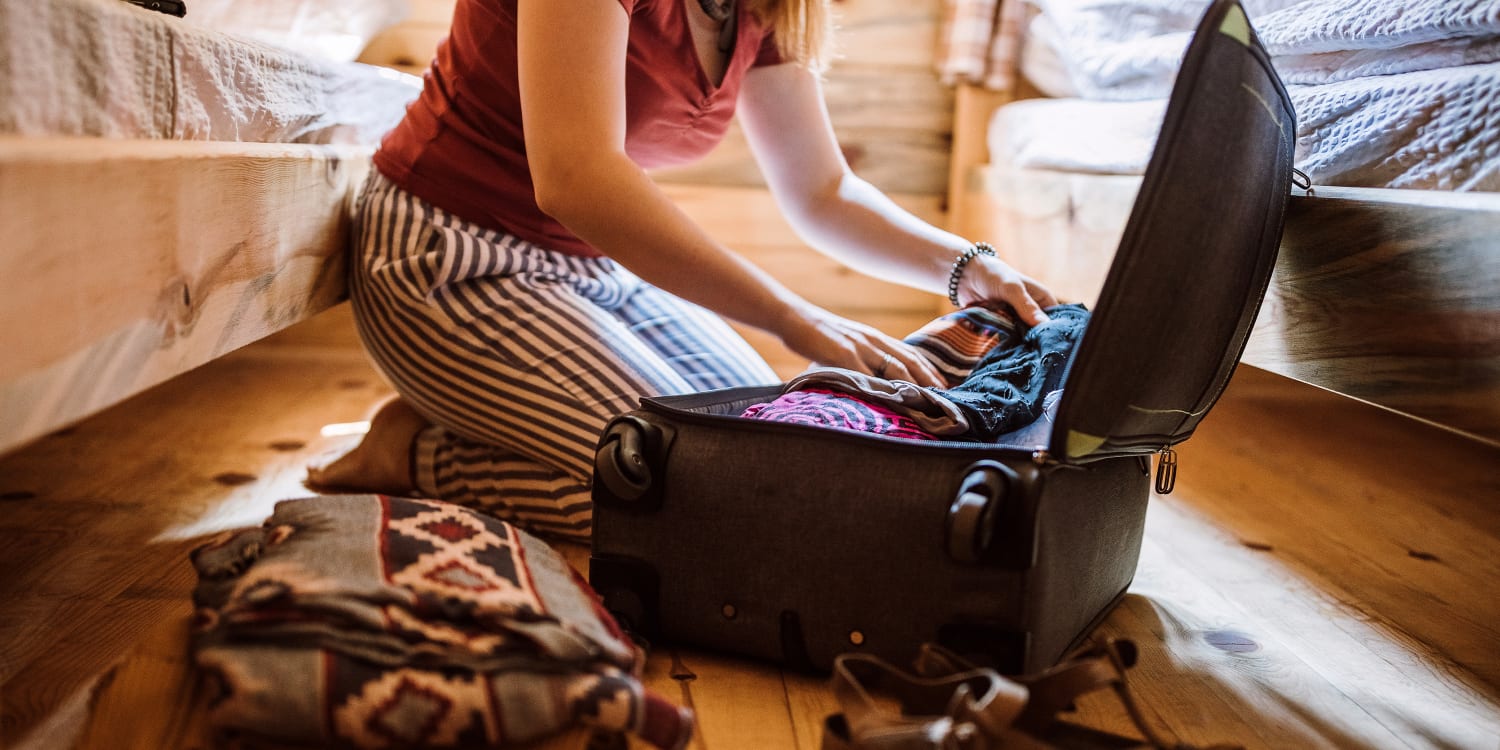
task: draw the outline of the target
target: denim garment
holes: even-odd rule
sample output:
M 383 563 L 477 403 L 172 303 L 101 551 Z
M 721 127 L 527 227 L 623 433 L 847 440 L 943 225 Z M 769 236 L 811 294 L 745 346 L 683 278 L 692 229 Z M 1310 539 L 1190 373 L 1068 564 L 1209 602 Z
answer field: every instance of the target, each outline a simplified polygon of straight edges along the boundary
M 1087 325 L 1089 313 L 1081 304 L 1053 306 L 1047 310 L 1050 320 L 1027 330 L 1018 340 L 992 348 L 979 362 L 964 383 L 946 390 L 933 390 L 956 406 L 965 416 L 970 429 L 963 437 L 978 442 L 995 442 L 997 438 L 1033 423 L 1043 413 L 1045 396 L 1060 387 L 1070 358 Z

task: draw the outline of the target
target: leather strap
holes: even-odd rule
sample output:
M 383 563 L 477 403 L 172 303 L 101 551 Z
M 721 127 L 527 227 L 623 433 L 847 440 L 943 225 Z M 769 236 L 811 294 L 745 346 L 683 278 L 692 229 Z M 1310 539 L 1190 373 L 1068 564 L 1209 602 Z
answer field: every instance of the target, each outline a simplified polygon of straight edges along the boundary
M 929 678 L 909 674 L 876 657 L 860 654 L 844 654 L 834 661 L 833 691 L 844 712 L 829 718 L 825 725 L 823 750 L 996 750 L 1010 748 L 1043 750 L 1047 747 L 1015 732 L 1013 724 L 1026 708 L 1027 689 L 987 669 L 972 669 Z M 877 691 L 894 697 L 900 704 L 899 715 L 881 709 L 872 693 Z
M 1137 745 L 1158 750 L 1200 750 L 1186 743 L 1168 740 L 1148 724 L 1129 690 L 1125 671 L 1135 663 L 1136 649 L 1129 640 L 1103 640 L 1091 644 L 1056 666 L 1036 674 L 1009 680 L 990 669 L 980 668 L 941 646 L 926 643 L 920 650 L 915 664 L 916 674 L 908 674 L 875 657 L 851 653 L 837 657 L 834 667 L 834 692 L 844 712 L 827 718 L 822 750 L 1043 750 L 1054 747 L 1042 738 L 1062 730 L 1075 735 L 1069 747 L 1078 746 L 1080 732 L 1119 748 L 1124 738 L 1078 727 L 1059 720 L 1058 714 L 1071 708 L 1078 697 L 1108 687 L 1116 693 L 1146 744 Z M 900 715 L 881 710 L 871 692 L 883 692 L 900 702 Z M 1201 750 L 1232 750 L 1238 746 L 1213 745 Z

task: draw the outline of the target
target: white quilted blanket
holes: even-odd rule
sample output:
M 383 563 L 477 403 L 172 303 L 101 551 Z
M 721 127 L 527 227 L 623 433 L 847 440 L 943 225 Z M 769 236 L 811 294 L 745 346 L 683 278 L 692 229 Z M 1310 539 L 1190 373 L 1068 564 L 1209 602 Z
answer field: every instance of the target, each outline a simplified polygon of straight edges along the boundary
M 373 143 L 402 117 L 406 106 L 420 91 L 420 79 L 387 70 L 307 56 L 209 30 L 115 0 L 0 0 L 0 133 L 237 141 Z
M 1287 88 L 1298 115 L 1297 166 L 1322 185 L 1500 192 L 1500 62 Z M 1138 174 L 1143 172 L 1158 133 L 1165 102 L 1159 99 L 1118 102 L 1059 98 L 1023 100 L 997 110 L 988 134 L 992 163 L 1035 169 L 1112 174 Z
M 1298 165 L 1319 184 L 1500 192 L 1500 62 L 1491 63 L 1360 78 L 1330 84 L 1288 87 L 1298 116 Z
M 1500 36 L 1500 3 L 1493 0 L 1303 0 L 1279 11 L 1252 18 L 1256 28 L 1269 52 L 1274 56 L 1368 49 L 1393 49 L 1430 42 L 1464 38 Z
M 1357 186 L 1500 191 L 1500 0 L 1244 0 L 1257 32 L 1286 84 L 1298 115 L 1297 163 L 1319 184 Z M 1031 168 L 1126 174 L 1142 172 L 1159 128 L 1163 100 L 1169 93 L 1182 52 L 1207 0 L 1030 0 L 1044 12 L 1034 23 L 1050 25 L 1037 38 L 1058 38 L 1070 89 L 1065 97 L 1034 105 L 1004 107 L 995 117 L 988 137 L 996 161 Z
M 1028 30 L 1027 46 L 1041 39 L 1048 45 L 1047 57 L 1055 57 L 1067 72 L 1069 90 L 1048 93 L 1103 100 L 1130 100 L 1166 97 L 1183 52 L 1209 0 L 1027 0 L 1038 12 Z M 1305 0 L 1242 0 L 1253 19 Z M 1033 48 L 1022 53 L 1034 57 L 1037 51 Z
M 309 55 L 345 62 L 355 61 L 371 38 L 404 17 L 411 11 L 407 0 L 189 0 L 189 11 L 184 20 L 192 24 Z
M 1500 0 L 1304 0 L 1293 6 L 1254 19 L 1255 27 L 1287 83 L 1319 83 L 1500 60 Z
M 1308 84 L 1329 83 L 1371 76 L 1377 76 L 1478 64 L 1500 60 L 1500 36 L 1430 41 L 1403 47 L 1397 50 L 1383 49 L 1344 50 L 1302 55 L 1286 55 L 1275 58 L 1275 65 L 1284 82 L 1290 84 Z
M 1287 83 L 1316 83 L 1500 60 L 1500 0 L 1243 0 L 1255 28 Z M 1208 0 L 1029 0 L 1039 11 L 1028 40 L 1041 40 L 1067 71 L 1070 89 L 1052 93 L 1104 100 L 1161 98 L 1167 95 L 1183 50 Z

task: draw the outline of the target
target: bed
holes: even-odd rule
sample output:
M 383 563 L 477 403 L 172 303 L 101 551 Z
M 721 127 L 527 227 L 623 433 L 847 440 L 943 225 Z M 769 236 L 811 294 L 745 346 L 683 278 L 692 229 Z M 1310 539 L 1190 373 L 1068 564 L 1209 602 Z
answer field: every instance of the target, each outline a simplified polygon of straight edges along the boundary
M 1297 167 L 1309 177 L 1312 190 L 1294 189 L 1277 272 L 1245 356 L 1245 362 L 1500 445 L 1500 5 L 1478 0 L 1244 0 L 1298 111 Z M 951 2 L 939 73 L 957 85 L 949 221 L 959 235 L 995 240 L 1015 263 L 1071 300 L 1092 301 L 1099 291 L 1151 151 L 1178 60 L 1205 0 L 1022 0 L 1003 2 Z
M 114 0 L 0 0 L 0 226 L 6 229 L 0 271 L 10 287 L 0 299 L 0 331 L 0 451 L 5 451 L 329 307 L 344 297 L 342 255 L 354 193 L 366 173 L 373 146 L 420 90 L 420 78 L 349 61 L 359 50 L 358 38 L 399 16 L 405 4 L 325 0 L 275 0 L 277 14 L 247 14 L 220 0 L 192 2 L 193 23 Z M 324 20 L 338 25 L 339 34 L 317 34 L 319 17 L 344 8 Z M 292 19 L 280 37 L 265 20 Z

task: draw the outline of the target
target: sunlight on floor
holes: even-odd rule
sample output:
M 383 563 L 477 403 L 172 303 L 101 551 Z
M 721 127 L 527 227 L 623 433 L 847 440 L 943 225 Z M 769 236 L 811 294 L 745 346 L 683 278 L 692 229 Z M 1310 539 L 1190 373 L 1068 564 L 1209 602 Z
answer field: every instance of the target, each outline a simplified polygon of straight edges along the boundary
M 171 526 L 152 539 L 153 543 L 179 541 L 213 535 L 226 530 L 256 526 L 272 513 L 278 501 L 306 497 L 318 494 L 304 486 L 306 466 L 322 457 L 333 457 L 349 450 L 364 432 L 356 427 L 367 427 L 367 422 L 328 424 L 323 429 L 324 436 L 334 436 L 307 451 L 286 454 L 262 469 L 254 480 L 238 486 L 226 488 L 223 496 L 204 508 L 192 518 Z
M 1382 737 L 1418 746 L 1476 747 L 1500 731 L 1500 712 L 1479 685 L 1441 675 L 1449 659 L 1347 602 L 1334 579 L 1245 545 L 1214 523 L 1212 516 L 1184 498 L 1153 498 L 1137 577 L 1114 620 L 1133 619 L 1162 638 L 1160 644 L 1141 643 L 1151 659 L 1166 659 L 1180 684 L 1225 695 L 1263 715 L 1303 726 L 1308 736 L 1324 737 L 1338 747 L 1359 747 Z M 1341 691 L 1318 690 L 1304 678 L 1309 672 L 1325 677 Z M 1464 715 L 1465 721 L 1438 727 L 1430 716 Z M 1370 711 L 1380 716 L 1378 724 L 1369 719 Z M 1308 711 L 1302 705 L 1318 705 L 1320 710 Z
M 370 424 L 369 421 L 358 421 L 360 422 L 337 423 L 326 424 L 320 430 L 320 434 L 324 437 L 336 437 L 352 435 L 362 435 L 368 432 Z

